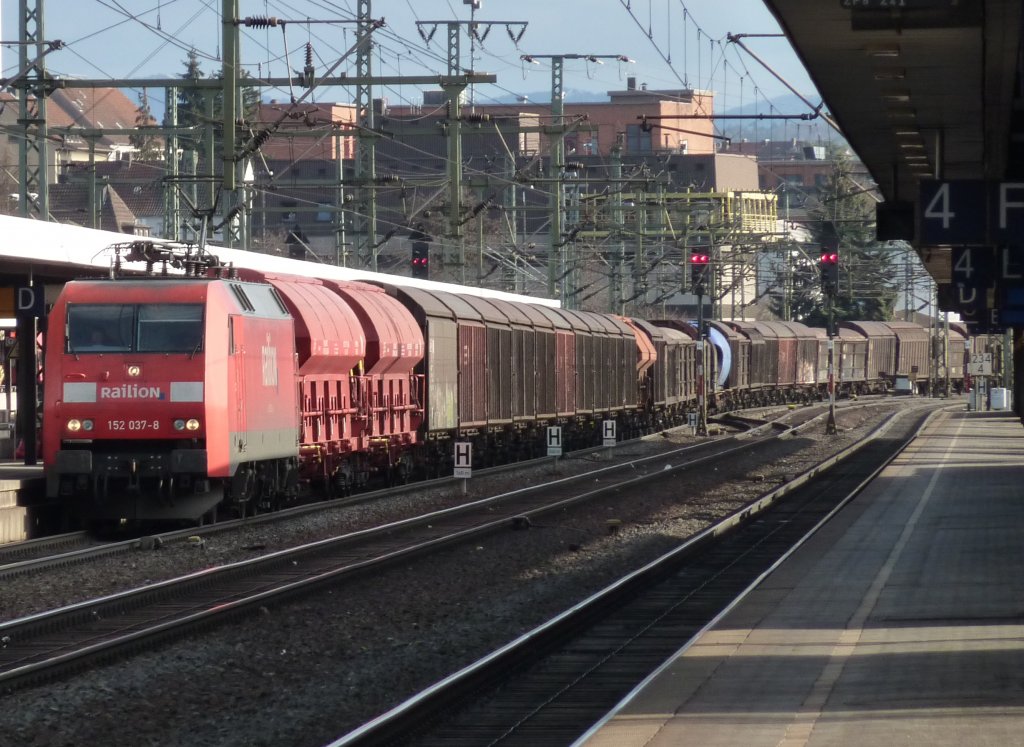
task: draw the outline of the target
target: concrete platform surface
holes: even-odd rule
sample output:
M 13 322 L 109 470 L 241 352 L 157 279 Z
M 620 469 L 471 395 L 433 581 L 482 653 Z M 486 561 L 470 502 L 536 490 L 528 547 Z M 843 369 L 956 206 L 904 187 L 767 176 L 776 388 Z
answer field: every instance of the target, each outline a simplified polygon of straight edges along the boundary
M 859 496 L 711 628 L 675 656 L 619 706 L 602 725 L 576 743 L 588 747 L 826 747 L 877 745 L 1024 746 L 1024 426 L 1010 413 L 949 412 L 942 415 Z

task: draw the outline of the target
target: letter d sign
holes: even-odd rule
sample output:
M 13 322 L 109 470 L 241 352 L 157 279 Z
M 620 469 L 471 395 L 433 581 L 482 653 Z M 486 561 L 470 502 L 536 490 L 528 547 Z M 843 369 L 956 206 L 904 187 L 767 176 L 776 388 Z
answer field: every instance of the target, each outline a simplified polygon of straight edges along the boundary
M 16 289 L 15 306 L 15 315 L 20 318 L 23 317 L 41 317 L 44 311 L 43 306 L 44 295 L 42 286 L 35 287 L 31 286 L 20 286 Z

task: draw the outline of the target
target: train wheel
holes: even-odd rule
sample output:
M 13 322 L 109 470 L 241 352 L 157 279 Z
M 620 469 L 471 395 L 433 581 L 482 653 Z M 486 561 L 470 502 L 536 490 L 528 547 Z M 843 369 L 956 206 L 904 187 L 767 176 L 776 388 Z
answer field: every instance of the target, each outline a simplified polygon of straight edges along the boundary
M 328 482 L 328 498 L 343 497 L 349 495 L 351 491 L 349 476 L 342 471 L 338 471 Z
M 412 477 L 413 469 L 412 461 L 410 455 L 402 455 L 392 469 L 392 484 L 397 485 L 404 485 L 409 483 Z

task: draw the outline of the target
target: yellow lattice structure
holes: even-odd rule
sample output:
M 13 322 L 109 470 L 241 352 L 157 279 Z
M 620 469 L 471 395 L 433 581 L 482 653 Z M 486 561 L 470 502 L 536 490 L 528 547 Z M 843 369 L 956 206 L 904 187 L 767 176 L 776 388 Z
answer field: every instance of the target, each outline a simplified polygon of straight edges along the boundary
M 776 232 L 777 196 L 771 192 L 734 191 L 730 192 L 632 192 L 614 196 L 603 194 L 585 197 L 581 205 L 585 228 L 578 236 L 582 239 L 604 239 L 618 226 L 634 234 L 641 232 L 645 237 L 664 240 L 678 240 L 695 231 L 710 233 L 734 243 L 757 239 Z

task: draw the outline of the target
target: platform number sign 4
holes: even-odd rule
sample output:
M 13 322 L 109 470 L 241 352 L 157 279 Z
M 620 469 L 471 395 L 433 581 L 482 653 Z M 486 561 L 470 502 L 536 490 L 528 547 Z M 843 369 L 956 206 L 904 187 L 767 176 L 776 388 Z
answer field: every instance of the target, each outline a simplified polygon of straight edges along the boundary
M 926 180 L 921 182 L 918 198 L 921 244 L 929 245 L 1006 243 L 1017 245 L 1024 230 L 1024 183 L 975 180 Z

